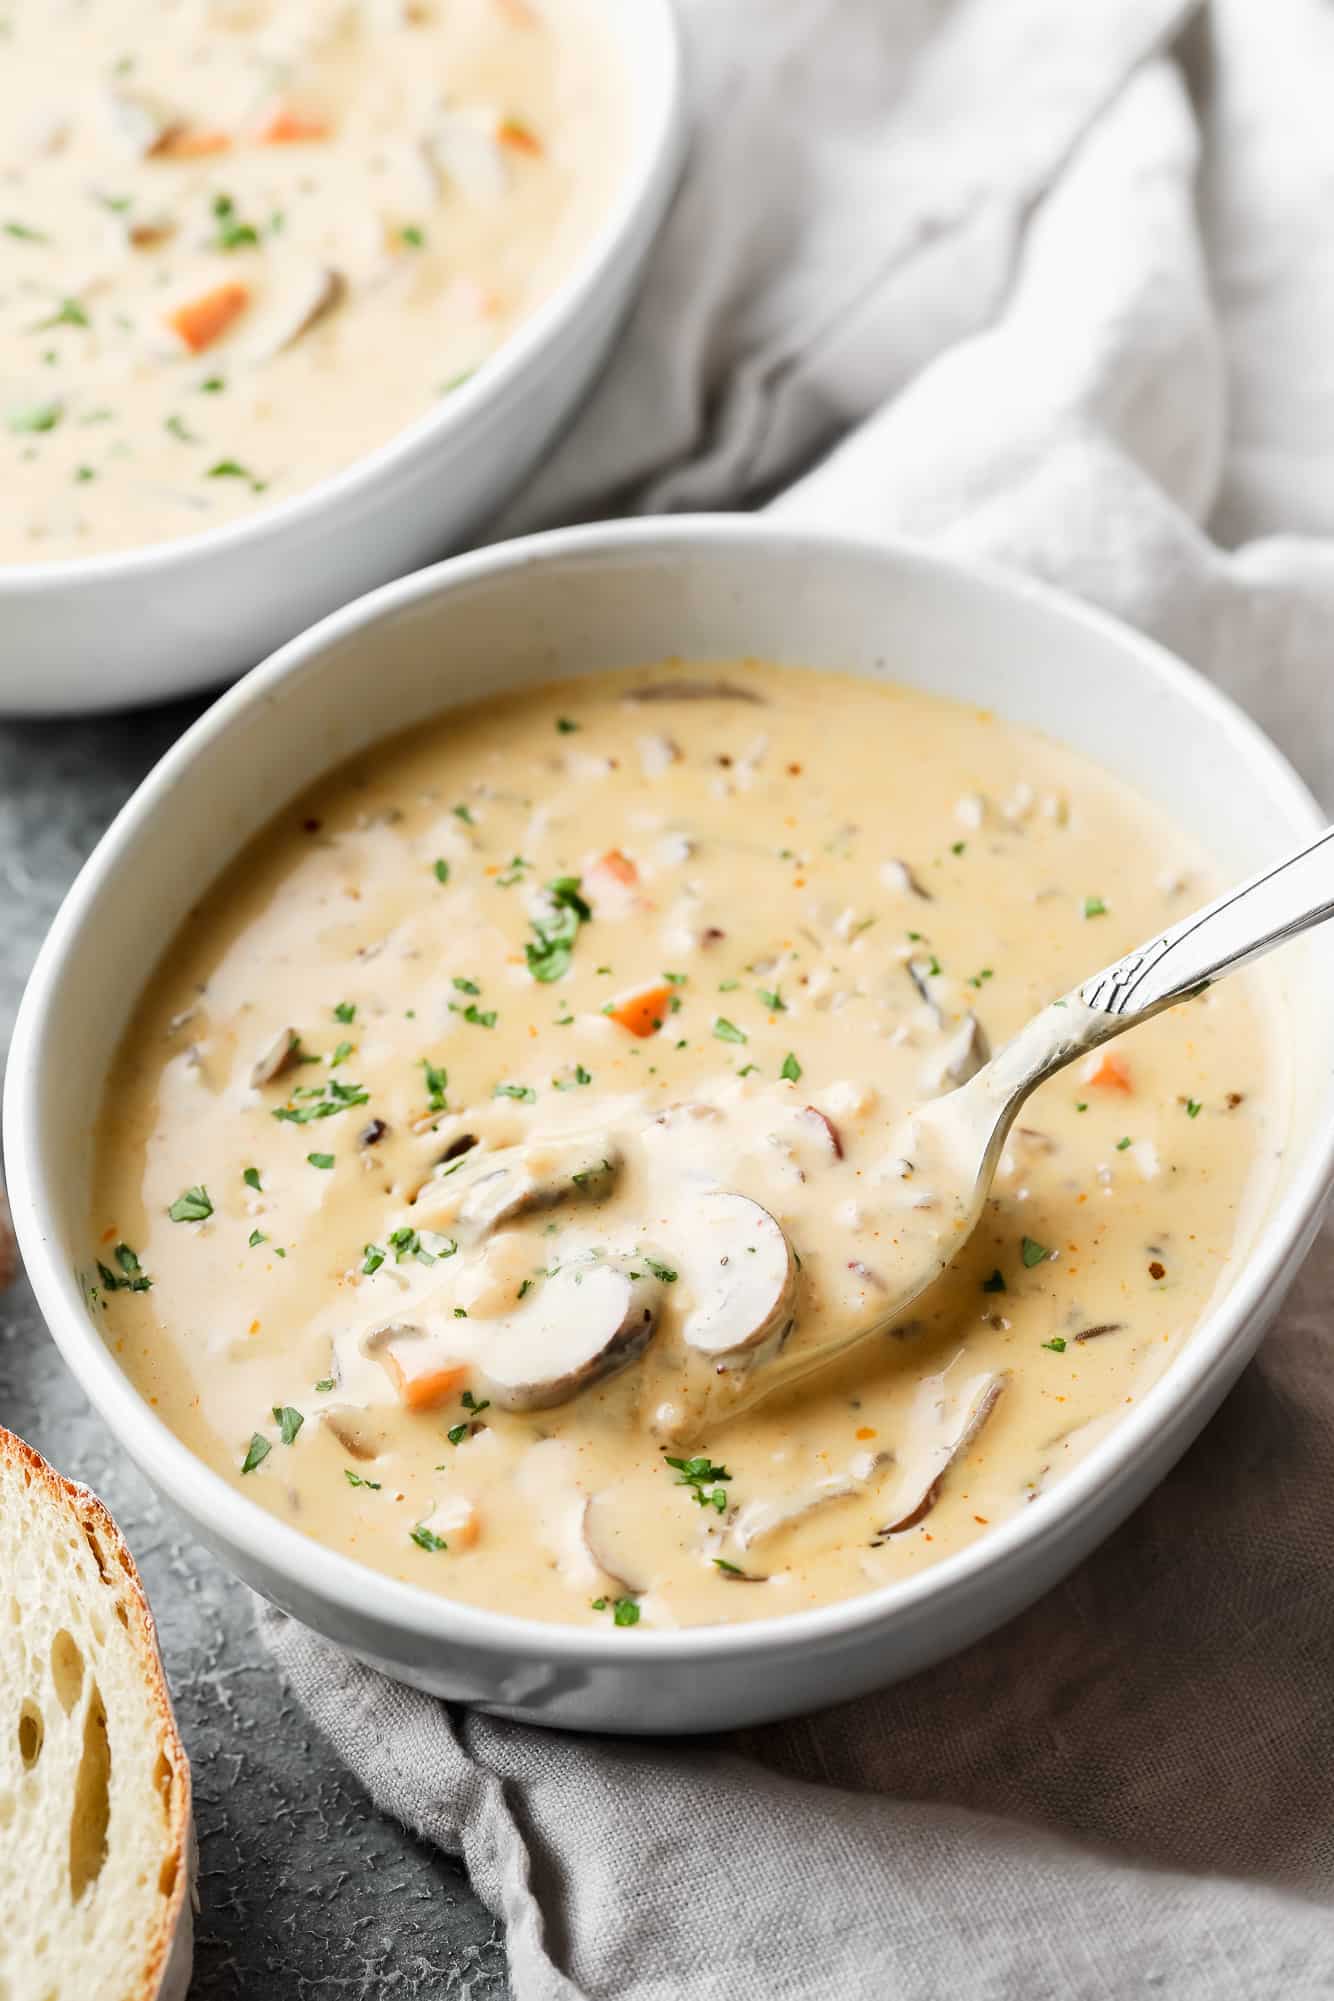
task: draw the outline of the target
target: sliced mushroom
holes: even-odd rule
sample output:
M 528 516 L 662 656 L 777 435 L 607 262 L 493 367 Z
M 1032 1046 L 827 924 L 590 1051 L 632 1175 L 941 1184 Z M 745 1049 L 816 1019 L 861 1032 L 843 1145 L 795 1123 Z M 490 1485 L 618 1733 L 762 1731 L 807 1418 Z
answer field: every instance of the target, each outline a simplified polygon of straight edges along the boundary
M 385 1426 L 370 1414 L 350 1406 L 337 1406 L 324 1409 L 319 1414 L 319 1421 L 354 1460 L 364 1462 L 377 1458 L 386 1448 L 388 1440 Z
M 466 1231 L 483 1236 L 501 1223 L 566 1202 L 600 1199 L 610 1192 L 621 1165 L 620 1151 L 607 1134 L 539 1141 L 492 1151 L 473 1149 L 461 1166 L 424 1184 L 415 1206 L 425 1220 L 454 1221 Z
M 940 1091 L 960 1085 L 976 1074 L 988 1060 L 990 1052 L 985 1033 L 976 1017 L 969 1012 L 952 1030 L 944 1046 L 923 1068 L 921 1079 L 923 1089 Z
M 1005 1373 L 987 1372 L 966 1380 L 952 1395 L 944 1373 L 924 1380 L 919 1390 L 902 1450 L 897 1457 L 904 1470 L 891 1501 L 886 1525 L 877 1532 L 881 1538 L 897 1534 L 920 1523 L 936 1504 L 944 1478 L 953 1463 L 969 1446 L 991 1414 L 1006 1384 Z
M 501 1408 L 518 1411 L 540 1410 L 560 1404 L 639 1358 L 655 1332 L 663 1287 L 641 1260 L 588 1258 L 560 1267 L 537 1286 L 515 1314 L 487 1325 L 486 1340 L 478 1355 L 478 1375 L 487 1395 Z
M 808 1128 L 816 1131 L 835 1159 L 842 1159 L 845 1154 L 840 1133 L 829 1116 L 813 1105 L 806 1105 L 799 1115 Z
M 724 1366 L 738 1358 L 753 1363 L 768 1346 L 780 1347 L 792 1325 L 797 1285 L 797 1263 L 782 1227 L 768 1211 L 746 1197 L 724 1189 L 706 1192 L 692 1218 L 691 1243 L 680 1255 L 696 1302 L 683 1324 L 683 1338 L 689 1349 Z
M 297 1030 L 286 1026 L 277 1034 L 256 1059 L 250 1074 L 251 1088 L 259 1088 L 278 1077 L 293 1065 L 299 1052 L 300 1040 Z
M 275 288 L 260 313 L 256 315 L 244 345 L 245 359 L 256 362 L 268 360 L 288 347 L 339 302 L 346 288 L 342 275 L 330 266 L 303 262 L 294 264 Z
M 891 1454 L 862 1454 L 862 1462 L 774 1499 L 749 1502 L 741 1507 L 729 1531 L 729 1542 L 743 1551 L 804 1519 L 828 1505 L 867 1492 L 876 1475 L 888 1461 Z
M 636 703 L 660 703 L 678 701 L 711 701 L 740 702 L 756 705 L 765 705 L 765 698 L 757 691 L 721 680 L 684 679 L 656 682 L 629 692 L 627 699 Z
M 640 1551 L 636 1551 L 629 1508 L 616 1488 L 612 1487 L 594 1493 L 585 1504 L 581 1525 L 583 1539 L 592 1559 L 618 1592 L 637 1597 L 645 1594 L 652 1586 Z

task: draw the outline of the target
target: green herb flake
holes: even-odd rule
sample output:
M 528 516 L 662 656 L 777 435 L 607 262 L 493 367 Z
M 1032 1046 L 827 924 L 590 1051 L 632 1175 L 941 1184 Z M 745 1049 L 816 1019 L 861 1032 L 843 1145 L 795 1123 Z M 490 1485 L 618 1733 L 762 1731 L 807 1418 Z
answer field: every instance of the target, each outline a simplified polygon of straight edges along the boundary
M 441 1552 L 447 1550 L 448 1543 L 423 1523 L 417 1523 L 410 1532 L 410 1540 L 425 1552 Z
M 253 1248 L 257 1247 L 268 1241 L 265 1234 L 257 1228 L 251 1232 L 248 1241 L 248 1247 Z
M 152 1287 L 152 1279 L 143 1271 L 137 1253 L 125 1241 L 115 1244 L 113 1254 L 119 1270 L 113 1271 L 99 1260 L 97 1267 L 104 1289 L 110 1292 L 126 1290 L 144 1293 Z
M 212 1201 L 203 1185 L 196 1185 L 185 1190 L 172 1202 L 167 1211 L 169 1218 L 175 1222 L 189 1222 L 205 1220 L 214 1213 Z
M 2 226 L 5 234 L 16 240 L 34 243 L 44 243 L 50 240 L 46 234 L 15 220 L 7 220 Z
M 277 1120 L 298 1124 L 304 1124 L 336 1115 L 352 1107 L 367 1104 L 370 1095 L 362 1086 L 330 1077 L 324 1083 L 296 1088 L 289 1104 L 275 1109 L 271 1115 Z
M 679 1275 L 677 1271 L 648 1256 L 644 1256 L 643 1261 L 647 1269 L 661 1282 L 665 1284 L 672 1284 L 677 1282 Z
M 434 1112 L 443 1112 L 446 1108 L 446 1094 L 448 1083 L 448 1074 L 445 1068 L 433 1065 L 428 1059 L 423 1058 L 422 1063 L 428 1095 L 428 1108 Z
M 468 978 L 455 975 L 452 979 L 452 985 L 455 990 L 469 995 L 476 996 L 480 995 L 481 989 L 477 983 Z
M 772 1012 L 780 1012 L 787 1011 L 787 1005 L 777 989 L 771 990 L 758 989 L 757 993 L 765 1007 Z
M 450 876 L 450 866 L 447 860 L 438 857 L 433 864 L 433 873 L 438 882 L 442 884 L 448 883 Z
M 308 1163 L 314 1167 L 323 1171 L 331 1170 L 335 1164 L 335 1156 L 329 1153 L 317 1152 L 311 1152 L 306 1157 Z
M 496 1084 L 493 1090 L 493 1098 L 505 1098 L 524 1103 L 535 1103 L 537 1099 L 536 1091 L 528 1085 L 507 1082 Z
M 241 1468 L 243 1474 L 252 1472 L 267 1458 L 271 1450 L 271 1442 L 259 1432 L 253 1432 Z
M 317 1393 L 330 1392 L 335 1388 L 335 1380 L 331 1377 L 326 1377 L 318 1381 L 314 1384 L 314 1388 Z
M 735 1044 L 744 1044 L 749 1040 L 746 1033 L 725 1017 L 717 1016 L 713 1025 L 713 1034 L 716 1039 Z
M 344 1477 L 350 1486 L 356 1488 L 364 1488 L 374 1491 L 381 1491 L 382 1483 L 365 1478 L 350 1467 L 344 1467 Z
M 563 716 L 555 718 L 555 727 L 557 732 L 561 734 L 575 733 L 580 727 L 579 722 Z
M 198 436 L 190 431 L 181 417 L 175 413 L 165 419 L 164 426 L 167 431 L 179 441 L 187 444 L 199 442 Z
M 1021 1254 L 1024 1267 L 1031 1269 L 1052 1256 L 1050 1249 L 1025 1234 L 1021 1242 Z
M 209 394 L 219 394 L 225 389 L 225 379 L 216 375 L 205 379 L 198 385 L 200 393 Z
M 1197 1117 L 1202 1109 L 1202 1102 L 1188 1097 L 1185 1102 L 1186 1115 L 1192 1120 Z
M 788 1051 L 780 1070 L 780 1078 L 786 1081 L 796 1082 L 800 1080 L 803 1073 L 802 1068 L 794 1053 Z
M 560 1091 L 567 1091 L 574 1088 L 590 1085 L 593 1081 L 591 1073 L 581 1064 L 576 1064 L 572 1073 L 564 1077 L 554 1077 L 552 1081 L 553 1087 Z
M 345 1040 L 339 1042 L 332 1053 L 329 1059 L 330 1068 L 338 1067 L 348 1059 L 354 1052 L 354 1043 Z
M 57 310 L 50 316 L 34 324 L 30 331 L 47 331 L 61 326 L 68 325 L 80 328 L 88 328 L 90 323 L 87 313 L 77 299 L 65 298 L 61 302 Z
M 1115 1145 L 1117 1151 L 1123 1151 L 1128 1149 L 1132 1143 L 1131 1137 L 1125 1136 L 1118 1140 Z
M 1085 896 L 1083 903 L 1083 916 L 1086 920 L 1096 918 L 1107 914 L 1107 906 L 1104 900 L 1099 896 Z
M 465 803 L 456 803 L 451 809 L 452 813 L 464 823 L 471 826 L 475 824 L 470 808 Z
M 424 249 L 426 242 L 425 232 L 419 225 L 411 224 L 403 226 L 400 232 L 401 240 L 407 247 L 418 250 Z
M 674 1484 L 692 1489 L 692 1498 L 702 1507 L 712 1507 L 719 1513 L 725 1513 L 728 1503 L 722 1484 L 731 1481 L 732 1475 L 724 1465 L 716 1464 L 706 1455 L 683 1458 L 664 1455 L 668 1466 L 679 1474 Z
M 982 1281 L 981 1290 L 985 1293 L 992 1294 L 1005 1293 L 1008 1288 L 1003 1275 L 999 1268 L 995 1268 L 989 1278 Z
M 303 1414 L 292 1406 L 275 1406 L 272 1413 L 275 1422 L 279 1425 L 281 1442 L 286 1446 L 292 1445 L 305 1422 Z
M 1077 1101 L 1074 1108 L 1077 1113 L 1085 1113 L 1088 1109 L 1088 1101 Z
M 719 1557 L 712 1558 L 715 1568 L 729 1576 L 742 1577 L 746 1574 L 739 1566 Z
M 633 1597 L 623 1596 L 615 1601 L 613 1608 L 613 1621 L 616 1627 L 632 1627 L 639 1622 L 641 1614 L 638 1602 Z
M 530 921 L 535 937 L 525 944 L 525 955 L 530 976 L 542 983 L 550 983 L 562 977 L 569 969 L 573 947 L 581 925 L 592 921 L 592 910 L 582 894 L 580 877 L 555 877 L 545 885 L 547 908 L 540 917 Z
M 1067 1341 L 1062 1337 L 1056 1336 L 1040 1344 L 1043 1349 L 1056 1353 L 1065 1353 L 1067 1346 Z
M 452 1427 L 446 1434 L 449 1443 L 457 1448 L 470 1433 L 470 1422 L 465 1420 Z
M 64 413 L 64 405 L 59 401 L 48 402 L 20 407 L 10 412 L 7 422 L 9 430 L 16 434 L 32 434 L 49 432 L 57 426 Z
M 333 1018 L 344 1025 L 351 1024 L 355 1018 L 356 1012 L 356 1005 L 346 1001 L 339 1001 L 332 1010 Z
M 951 853 L 956 856 L 962 856 L 966 849 L 966 842 L 961 839 L 952 843 L 950 849 Z
M 248 1166 L 243 1170 L 242 1178 L 245 1185 L 258 1192 L 262 1192 L 262 1184 L 259 1170 L 254 1166 Z
M 481 1010 L 475 1003 L 471 1002 L 460 1011 L 451 1002 L 451 1010 L 461 1012 L 463 1020 L 469 1023 L 489 1030 L 494 1028 L 498 1017 L 496 1009 Z
M 367 1243 L 364 1247 L 363 1263 L 361 1269 L 363 1275 L 371 1275 L 379 1269 L 385 1263 L 386 1253 L 373 1243 Z

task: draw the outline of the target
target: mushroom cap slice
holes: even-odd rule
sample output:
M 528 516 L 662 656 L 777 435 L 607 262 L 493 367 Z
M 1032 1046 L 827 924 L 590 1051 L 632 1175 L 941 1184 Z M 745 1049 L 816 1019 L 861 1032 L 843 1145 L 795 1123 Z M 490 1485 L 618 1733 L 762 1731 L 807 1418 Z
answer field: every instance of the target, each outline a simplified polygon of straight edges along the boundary
M 620 1150 L 606 1133 L 533 1142 L 493 1151 L 475 1150 L 464 1158 L 467 1164 L 423 1186 L 415 1206 L 424 1218 L 455 1221 L 465 1231 L 482 1237 L 504 1222 L 565 1202 L 597 1200 L 609 1193 L 621 1166 Z
M 301 1043 L 296 1028 L 288 1026 L 281 1029 L 263 1049 L 252 1066 L 249 1081 L 252 1088 L 260 1088 L 287 1070 L 296 1058 Z
M 1008 1380 L 1004 1372 L 985 1372 L 967 1380 L 951 1395 L 944 1373 L 924 1380 L 919 1390 L 902 1449 L 896 1456 L 903 1469 L 891 1500 L 885 1526 L 878 1531 L 880 1536 L 890 1536 L 919 1524 L 936 1504 L 944 1477 L 958 1457 L 967 1449 L 991 1414 Z
M 649 1591 L 651 1582 L 642 1552 L 636 1548 L 628 1505 L 623 1494 L 615 1486 L 597 1491 L 589 1497 L 585 1505 L 581 1525 L 584 1542 L 594 1563 L 617 1591 L 640 1598 Z
M 729 1540 L 741 1551 L 796 1524 L 827 1505 L 866 1492 L 873 1477 L 887 1461 L 890 1454 L 868 1455 L 870 1463 L 863 1468 L 855 1465 L 844 1471 L 826 1476 L 774 1499 L 752 1501 L 742 1506 L 729 1532 Z
M 599 1380 L 637 1360 L 656 1331 L 663 1285 L 638 1258 L 579 1259 L 560 1267 L 536 1287 L 528 1300 L 504 1321 L 488 1323 L 486 1343 L 477 1354 L 478 1384 L 500 1408 L 516 1411 L 540 1410 L 565 1402 Z
M 294 263 L 280 278 L 267 305 L 255 318 L 245 344 L 245 359 L 257 362 L 267 360 L 289 346 L 342 299 L 346 284 L 340 272 L 329 266 L 304 260 Z
M 734 1359 L 757 1360 L 768 1343 L 780 1345 L 792 1325 L 797 1285 L 797 1263 L 786 1235 L 774 1217 L 759 1204 L 733 1191 L 717 1189 L 704 1194 L 693 1217 L 689 1244 L 679 1256 L 695 1301 L 681 1331 L 688 1350 L 723 1364 Z

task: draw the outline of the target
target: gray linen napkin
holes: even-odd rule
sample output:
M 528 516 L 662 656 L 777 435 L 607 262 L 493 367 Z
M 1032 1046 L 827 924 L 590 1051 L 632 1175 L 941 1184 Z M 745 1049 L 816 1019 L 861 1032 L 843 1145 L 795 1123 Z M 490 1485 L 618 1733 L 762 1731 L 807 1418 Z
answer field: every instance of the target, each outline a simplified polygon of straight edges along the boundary
M 1215 0 L 1169 56 L 1158 53 L 1193 10 L 1179 4 L 841 0 L 694 0 L 687 9 L 700 111 L 695 158 L 636 314 L 598 392 L 505 529 L 616 510 L 755 502 L 860 421 L 861 429 L 775 504 L 784 515 L 923 533 L 1061 581 L 1156 633 L 1246 701 L 1326 800 L 1334 800 L 1334 338 L 1333 13 L 1318 0 Z M 307 1708 L 383 1806 L 465 1860 L 480 1893 L 505 1918 L 517 2001 L 880 2001 L 880 1997 L 1301 1996 L 1334 1992 L 1334 1392 L 1328 1337 L 1334 1234 L 1327 1230 L 1258 1360 L 1203 1438 L 1147 1505 L 1062 1587 L 994 1637 L 911 1683 L 807 1719 L 693 1747 L 558 1736 L 459 1711 L 385 1682 L 270 1609 L 260 1627 Z

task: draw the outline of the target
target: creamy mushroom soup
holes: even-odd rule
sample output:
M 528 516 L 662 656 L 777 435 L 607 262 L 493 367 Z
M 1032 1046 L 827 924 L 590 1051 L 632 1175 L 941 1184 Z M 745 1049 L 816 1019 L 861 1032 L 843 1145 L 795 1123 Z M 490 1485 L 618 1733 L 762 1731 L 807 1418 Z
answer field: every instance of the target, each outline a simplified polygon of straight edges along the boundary
M 390 439 L 462 384 L 566 274 L 606 213 L 622 167 L 624 84 L 592 0 L 163 0 L 17 0 L 0 28 L 0 563 L 41 560 L 137 546 L 208 529 L 298 492 Z
M 562 1621 L 660 1627 L 789 1613 L 913 1574 L 1027 1507 L 1145 1394 L 1229 1276 L 1267 1185 L 1278 1126 L 1258 977 L 1225 983 L 1047 1084 L 1024 1110 L 978 1234 L 940 1283 L 845 1362 L 765 1401 L 765 1370 L 885 1311 L 901 1245 L 935 1227 L 951 1254 L 948 1195 L 895 1149 L 904 1114 L 965 1078 L 1039 1007 L 1212 892 L 1211 870 L 1189 840 L 1114 778 L 1061 746 L 973 709 L 868 681 L 741 662 L 600 675 L 488 701 L 379 747 L 287 809 L 199 902 L 134 1017 L 109 1086 L 92 1223 L 91 1299 L 117 1356 L 158 1412 L 205 1462 L 280 1519 L 384 1572 L 462 1600 Z

